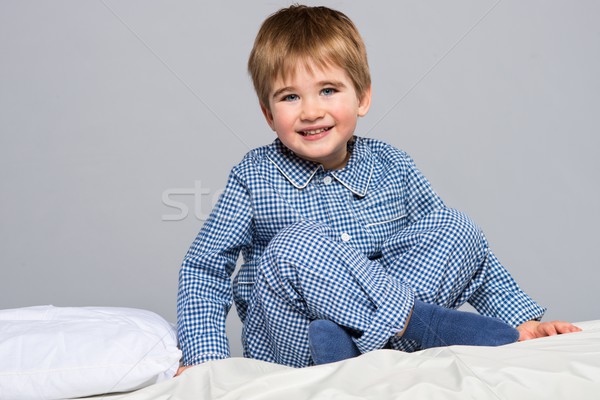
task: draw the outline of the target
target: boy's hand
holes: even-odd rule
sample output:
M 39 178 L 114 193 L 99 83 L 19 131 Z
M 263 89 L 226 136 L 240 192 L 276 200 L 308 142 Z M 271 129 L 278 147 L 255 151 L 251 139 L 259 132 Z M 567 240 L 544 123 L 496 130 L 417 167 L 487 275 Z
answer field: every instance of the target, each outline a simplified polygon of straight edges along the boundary
M 189 365 L 191 366 L 183 366 L 179 367 L 174 377 L 176 377 L 178 376 L 187 369 L 193 367 L 193 365 Z
M 538 322 L 540 321 L 527 321 L 520 325 L 516 328 L 520 334 L 519 341 L 521 341 L 560 334 L 582 331 L 580 328 L 568 322 L 562 321 Z

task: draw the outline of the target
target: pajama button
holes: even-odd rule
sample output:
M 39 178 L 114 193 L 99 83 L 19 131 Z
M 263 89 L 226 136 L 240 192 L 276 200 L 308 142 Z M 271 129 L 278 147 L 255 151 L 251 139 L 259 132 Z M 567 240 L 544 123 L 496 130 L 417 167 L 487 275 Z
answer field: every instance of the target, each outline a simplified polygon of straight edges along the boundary
M 345 233 L 344 232 L 341 236 L 341 240 L 344 242 L 346 242 L 350 241 L 351 237 L 349 234 Z
M 332 182 L 332 178 L 330 176 L 326 176 L 323 180 L 323 183 L 327 185 L 328 185 Z

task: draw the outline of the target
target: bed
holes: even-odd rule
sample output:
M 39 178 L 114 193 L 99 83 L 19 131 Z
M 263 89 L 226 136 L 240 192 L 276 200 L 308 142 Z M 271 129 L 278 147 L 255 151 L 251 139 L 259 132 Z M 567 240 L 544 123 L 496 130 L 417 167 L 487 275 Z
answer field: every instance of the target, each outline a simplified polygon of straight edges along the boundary
M 97 391 L 95 397 L 113 400 L 188 399 L 461 399 L 600 399 L 600 320 L 576 323 L 582 328 L 582 332 L 533 340 L 494 348 L 463 346 L 436 348 L 409 354 L 390 350 L 378 350 L 356 358 L 333 364 L 297 369 L 250 359 L 236 358 L 208 362 L 187 370 L 179 377 L 171 378 L 177 365 L 173 360 L 181 354 L 173 346 L 172 326 L 163 324 L 161 329 L 166 328 L 168 341 L 161 330 L 157 335 L 164 342 L 165 354 L 155 356 L 164 358 L 163 371 L 155 371 L 124 393 L 103 394 Z M 12 376 L 0 368 L 0 398 L 13 399 L 7 395 Z M 40 385 L 37 398 L 54 398 L 47 389 Z M 0 339 L 0 358 L 5 358 L 5 350 Z M 114 386 L 112 391 L 124 390 Z
M 233 358 L 200 365 L 186 371 L 179 377 L 118 398 L 125 400 L 166 399 L 382 399 L 594 399 L 600 399 L 600 321 L 590 321 L 577 324 L 585 330 L 579 333 L 545 338 L 494 348 L 459 346 L 432 349 L 410 354 L 389 350 L 374 351 L 356 358 L 333 364 L 301 369 L 295 369 L 247 359 Z

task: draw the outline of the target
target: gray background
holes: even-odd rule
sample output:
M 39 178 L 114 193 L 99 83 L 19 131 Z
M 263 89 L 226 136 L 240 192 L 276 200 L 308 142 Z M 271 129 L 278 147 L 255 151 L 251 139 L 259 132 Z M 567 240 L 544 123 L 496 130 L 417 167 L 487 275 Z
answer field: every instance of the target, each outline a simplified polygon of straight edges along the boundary
M 275 137 L 263 120 L 244 65 L 256 32 L 263 18 L 289 2 L 277 1 L 25 1 L 0 1 L 0 244 L 0 309 L 45 304 L 60 306 L 123 306 L 150 309 L 174 322 L 178 269 L 182 258 L 226 181 L 229 170 L 250 149 L 270 142 Z M 600 318 L 597 308 L 599 206 L 598 115 L 600 108 L 600 4 L 592 1 L 409 1 L 393 2 L 324 1 L 325 5 L 344 11 L 355 21 L 367 42 L 373 78 L 373 104 L 369 115 L 360 122 L 357 134 L 383 139 L 407 151 L 449 205 L 467 212 L 482 226 L 496 253 L 526 291 L 549 309 L 546 319 L 586 320 Z M 239 323 L 229 318 L 233 352 L 239 355 Z

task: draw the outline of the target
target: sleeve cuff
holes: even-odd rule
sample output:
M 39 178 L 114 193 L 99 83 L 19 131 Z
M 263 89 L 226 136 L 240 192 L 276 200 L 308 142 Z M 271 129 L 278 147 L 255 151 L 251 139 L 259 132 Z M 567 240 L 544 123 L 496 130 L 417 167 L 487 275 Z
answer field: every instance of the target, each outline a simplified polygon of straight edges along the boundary
M 190 360 L 185 360 L 182 365 L 184 366 L 188 366 L 200 364 L 208 361 L 224 359 L 229 358 L 229 355 L 224 354 L 212 353 L 206 353 L 198 355 Z

